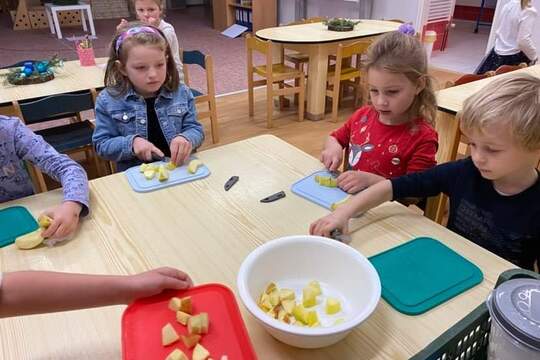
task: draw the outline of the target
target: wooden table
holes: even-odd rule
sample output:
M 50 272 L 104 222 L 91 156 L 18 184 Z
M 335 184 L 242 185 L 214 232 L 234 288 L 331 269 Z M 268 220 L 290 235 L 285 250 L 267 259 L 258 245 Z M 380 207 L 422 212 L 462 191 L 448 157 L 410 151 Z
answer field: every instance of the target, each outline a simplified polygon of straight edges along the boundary
M 525 73 L 540 78 L 540 64 L 532 66 L 507 73 L 460 85 L 441 90 L 437 92 L 437 97 L 438 109 L 451 115 L 455 116 L 462 108 L 463 103 L 467 98 L 483 88 L 489 89 L 488 85 L 493 81 L 502 77 L 509 76 L 520 73 Z
M 328 31 L 323 22 L 267 28 L 256 32 L 256 36 L 264 40 L 270 40 L 283 46 L 304 53 L 309 54 L 307 107 L 306 118 L 313 120 L 324 119 L 325 97 L 328 55 L 336 53 L 338 43 L 346 44 L 392 31 L 397 30 L 400 24 L 395 22 L 378 20 L 362 20 L 351 32 L 340 32 Z
M 52 249 L 40 248 L 29 251 L 20 251 L 11 246 L 0 249 L 0 270 L 4 272 L 29 269 L 112 274 L 131 274 L 159 266 L 169 265 L 187 270 L 197 284 L 212 282 L 224 283 L 236 292 L 236 276 L 241 263 L 252 250 L 269 240 L 287 235 L 307 233 L 309 223 L 328 211 L 289 192 L 290 184 L 322 167 L 318 160 L 273 136 L 265 135 L 204 151 L 197 154 L 211 170 L 212 175 L 199 181 L 144 194 L 132 192 L 123 173 L 90 181 L 92 214 L 83 223 L 75 239 Z M 396 203 L 387 203 L 352 221 L 352 228 L 359 229 L 353 235 L 352 245 L 366 256 L 370 256 L 419 236 L 427 235 L 437 238 L 478 265 L 484 273 L 485 279 L 480 285 L 420 316 L 409 316 L 396 312 L 382 299 L 371 317 L 357 328 L 343 341 L 331 347 L 317 350 L 301 350 L 283 344 L 272 338 L 240 304 L 242 313 L 254 347 L 261 359 L 326 359 L 407 359 L 464 316 L 485 299 L 501 272 L 514 266 L 459 236 Z M 8 359 L 120 359 L 120 320 L 123 306 L 103 308 L 0 320 L 0 357 Z M 62 193 L 57 190 L 0 205 L 2 207 L 18 204 L 28 207 L 34 215 L 62 200 Z M 287 198 L 268 204 L 259 203 L 259 199 L 280 190 L 286 190 Z M 227 193 L 222 186 L 231 175 L 239 175 L 240 181 Z
M 4 84 L 0 85 L 0 106 L 11 106 L 12 101 L 29 99 L 58 94 L 95 88 L 100 88 L 104 86 L 104 82 L 105 66 L 108 58 L 96 58 L 96 66 L 81 67 L 78 60 L 64 62 L 64 66 L 55 71 L 55 79 L 44 83 L 27 85 L 18 85 Z M 9 72 L 7 70 L 0 70 L 0 74 Z

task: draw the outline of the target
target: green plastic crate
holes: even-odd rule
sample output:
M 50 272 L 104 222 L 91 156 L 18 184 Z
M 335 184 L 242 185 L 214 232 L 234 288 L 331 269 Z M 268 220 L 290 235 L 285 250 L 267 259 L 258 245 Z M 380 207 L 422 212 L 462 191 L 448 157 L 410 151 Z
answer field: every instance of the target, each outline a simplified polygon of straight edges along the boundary
M 487 359 L 487 352 L 491 322 L 488 309 L 484 302 L 475 309 L 469 314 L 436 339 L 416 355 L 410 358 L 410 360 L 483 360 Z M 531 271 L 520 269 L 512 269 L 502 273 L 497 280 L 496 287 L 507 280 L 519 278 L 531 278 L 540 279 L 540 274 Z

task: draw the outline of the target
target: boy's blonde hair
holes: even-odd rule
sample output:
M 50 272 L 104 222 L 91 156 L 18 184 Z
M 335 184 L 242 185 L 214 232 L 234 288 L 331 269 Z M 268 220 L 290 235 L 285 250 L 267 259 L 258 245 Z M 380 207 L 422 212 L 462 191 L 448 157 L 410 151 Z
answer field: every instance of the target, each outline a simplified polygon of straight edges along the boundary
M 159 8 L 161 12 L 161 18 L 164 18 L 165 16 L 165 2 L 162 0 L 153 0 L 153 1 Z M 132 0 L 131 2 L 133 11 L 136 11 L 136 2 L 139 0 Z
M 119 69 L 119 62 L 125 66 L 129 51 L 134 46 L 139 45 L 154 46 L 159 48 L 165 53 L 166 61 L 166 78 L 163 87 L 170 92 L 176 91 L 179 87 L 179 77 L 169 44 L 164 35 L 158 28 L 139 22 L 131 22 L 124 26 L 120 27 L 113 39 L 110 47 L 109 58 L 106 69 L 104 82 L 106 87 L 116 96 L 124 95 L 128 90 L 131 84 L 128 78 Z M 153 29 L 154 33 L 143 32 L 137 33 L 124 39 L 118 49 L 116 47 L 119 39 L 126 31 L 136 27 L 148 27 Z
M 510 74 L 493 81 L 465 100 L 459 123 L 464 130 L 476 130 L 481 131 L 494 125 L 507 125 L 515 142 L 527 150 L 540 150 L 540 79 L 527 74 Z
M 425 50 L 422 44 L 416 37 L 404 34 L 397 31 L 393 31 L 383 35 L 369 47 L 367 54 L 366 71 L 373 67 L 393 73 L 400 73 L 404 75 L 414 84 L 424 81 L 425 85 L 424 89 L 417 95 L 409 110 L 411 117 L 422 116 L 425 120 L 433 125 L 436 117 L 436 100 L 431 77 L 428 74 L 427 58 Z

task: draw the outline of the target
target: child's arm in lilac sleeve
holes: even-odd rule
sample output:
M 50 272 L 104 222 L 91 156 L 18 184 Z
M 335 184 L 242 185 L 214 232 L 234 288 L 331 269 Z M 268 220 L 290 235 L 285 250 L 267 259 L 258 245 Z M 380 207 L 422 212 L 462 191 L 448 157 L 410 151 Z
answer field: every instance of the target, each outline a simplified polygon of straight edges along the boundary
M 34 133 L 22 123 L 19 123 L 16 128 L 14 136 L 15 148 L 19 158 L 30 161 L 42 171 L 61 183 L 63 187 L 64 201 L 74 201 L 84 205 L 80 215 L 87 215 L 89 208 L 89 194 L 87 174 L 81 166 L 64 154 L 59 154 L 51 145 L 44 141 L 42 137 Z

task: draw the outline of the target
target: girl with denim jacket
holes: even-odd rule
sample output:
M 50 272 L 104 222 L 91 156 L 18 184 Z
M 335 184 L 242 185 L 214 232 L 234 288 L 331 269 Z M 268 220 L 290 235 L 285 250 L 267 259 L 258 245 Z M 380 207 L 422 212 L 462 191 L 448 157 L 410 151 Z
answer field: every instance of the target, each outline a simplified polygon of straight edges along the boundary
M 87 175 L 83 168 L 67 156 L 59 153 L 50 145 L 24 125 L 18 118 L 2 116 L 0 114 L 0 202 L 12 200 L 33 194 L 32 184 L 24 165 L 23 160 L 31 162 L 43 172 L 62 184 L 64 196 L 63 203 L 45 212 L 49 216 L 53 218 L 53 222 L 42 234 L 47 240 L 48 244 L 53 244 L 73 233 L 77 228 L 80 216 L 84 216 L 88 213 L 89 203 L 89 193 Z
M 188 158 L 192 151 L 201 145 L 204 139 L 203 127 L 197 120 L 194 99 L 189 89 L 184 85 L 179 83 L 178 72 L 169 46 L 161 31 L 154 27 L 138 23 L 132 23 L 122 29 L 113 39 L 105 76 L 106 89 L 100 93 L 96 102 L 96 125 L 93 140 L 97 153 L 105 159 L 117 162 L 118 170 L 122 171 L 130 167 L 167 156 L 177 165 L 183 164 Z

